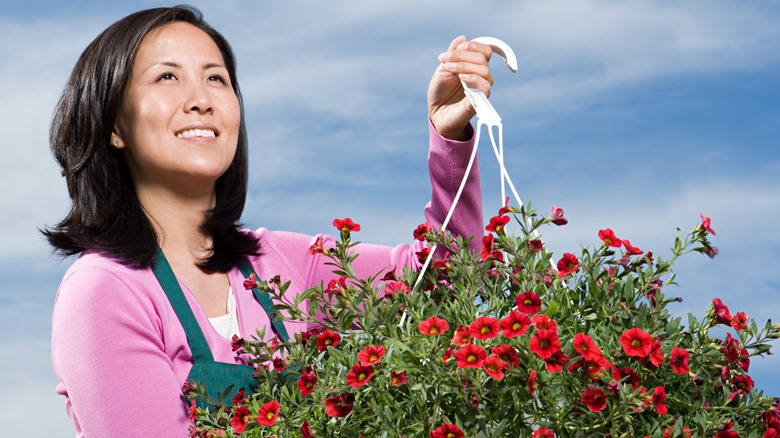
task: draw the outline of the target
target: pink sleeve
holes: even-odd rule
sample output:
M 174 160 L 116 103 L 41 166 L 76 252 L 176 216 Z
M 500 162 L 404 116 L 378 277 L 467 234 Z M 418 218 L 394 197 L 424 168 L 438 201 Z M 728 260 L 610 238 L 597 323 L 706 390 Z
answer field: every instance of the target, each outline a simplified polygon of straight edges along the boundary
M 428 161 L 429 173 L 432 186 L 431 200 L 425 208 L 425 218 L 437 228 L 444 221 L 467 168 L 474 143 L 474 129 L 469 125 L 470 139 L 466 141 L 451 141 L 439 135 L 429 122 L 430 139 Z M 395 269 L 399 274 L 403 265 L 420 267 L 416 253 L 426 247 L 425 243 L 412 240 L 412 233 L 416 224 L 409 224 L 409 240 L 413 244 L 403 244 L 393 247 L 378 245 L 362 244 L 355 248 L 359 254 L 354 266 L 358 279 L 377 274 L 380 269 L 385 268 Z M 476 160 L 470 171 L 468 180 L 454 213 L 447 228 L 454 235 L 469 236 L 473 237 L 469 247 L 473 250 L 479 250 L 484 227 L 482 213 L 481 189 L 478 164 Z M 312 268 L 307 287 L 317 284 L 323 279 L 326 283 L 335 276 L 331 271 L 332 267 L 317 262 Z M 333 237 L 325 236 L 326 246 L 332 243 Z M 310 244 L 315 242 L 312 237 Z
M 103 268 L 87 267 L 74 272 L 64 280 L 60 288 L 53 315 L 52 359 L 55 371 L 62 383 L 57 390 L 68 395 L 66 408 L 76 423 L 78 436 L 97 437 L 120 436 L 169 436 L 172 431 L 186 431 L 189 423 L 179 383 L 172 369 L 171 359 L 163 352 L 165 335 L 162 331 L 160 321 L 150 301 L 140 301 L 131 287 Z

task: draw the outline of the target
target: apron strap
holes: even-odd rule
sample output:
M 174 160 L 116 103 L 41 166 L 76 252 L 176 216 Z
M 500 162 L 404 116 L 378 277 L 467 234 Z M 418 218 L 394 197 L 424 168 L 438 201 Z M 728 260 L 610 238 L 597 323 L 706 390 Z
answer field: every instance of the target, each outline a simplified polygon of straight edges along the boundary
M 261 293 L 257 287 L 256 287 L 252 289 L 255 298 L 261 305 L 265 311 L 272 325 L 272 328 L 282 342 L 286 342 L 289 340 L 289 336 L 284 325 L 283 321 L 277 318 L 278 311 L 272 308 L 273 302 L 267 293 Z M 245 260 L 241 260 L 238 265 L 245 278 L 249 277 L 254 273 L 256 278 L 257 276 L 251 266 Z
M 159 247 L 158 252 L 153 270 L 154 274 L 168 297 L 180 322 L 184 328 L 189 346 L 192 352 L 194 363 L 205 362 L 215 362 L 209 346 L 185 296 L 165 256 Z

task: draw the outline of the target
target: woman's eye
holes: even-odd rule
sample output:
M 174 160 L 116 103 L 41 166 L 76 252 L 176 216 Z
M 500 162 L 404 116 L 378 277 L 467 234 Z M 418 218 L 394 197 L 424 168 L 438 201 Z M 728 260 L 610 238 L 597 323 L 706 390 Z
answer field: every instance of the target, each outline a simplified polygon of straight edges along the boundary
M 223 84 L 227 84 L 227 82 L 224 77 L 220 75 L 215 74 L 208 77 L 208 81 L 217 81 L 222 83 Z
M 174 74 L 169 72 L 165 72 L 157 77 L 156 81 L 171 80 L 177 79 L 176 78 Z

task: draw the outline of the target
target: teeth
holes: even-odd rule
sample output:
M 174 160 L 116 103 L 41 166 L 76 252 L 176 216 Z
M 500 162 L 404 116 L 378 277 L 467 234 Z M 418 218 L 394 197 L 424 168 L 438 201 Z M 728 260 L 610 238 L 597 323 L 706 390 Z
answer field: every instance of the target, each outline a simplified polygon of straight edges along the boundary
M 208 129 L 192 129 L 190 130 L 183 131 L 177 134 L 177 138 L 183 138 L 204 137 L 215 137 L 215 131 Z

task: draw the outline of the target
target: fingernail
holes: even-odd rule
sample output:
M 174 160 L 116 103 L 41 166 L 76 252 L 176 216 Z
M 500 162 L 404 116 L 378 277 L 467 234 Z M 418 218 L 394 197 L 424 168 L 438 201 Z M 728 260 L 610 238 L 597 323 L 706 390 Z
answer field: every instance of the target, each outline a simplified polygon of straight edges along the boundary
M 457 46 L 456 50 L 468 50 L 468 44 L 469 43 L 465 42 Z

